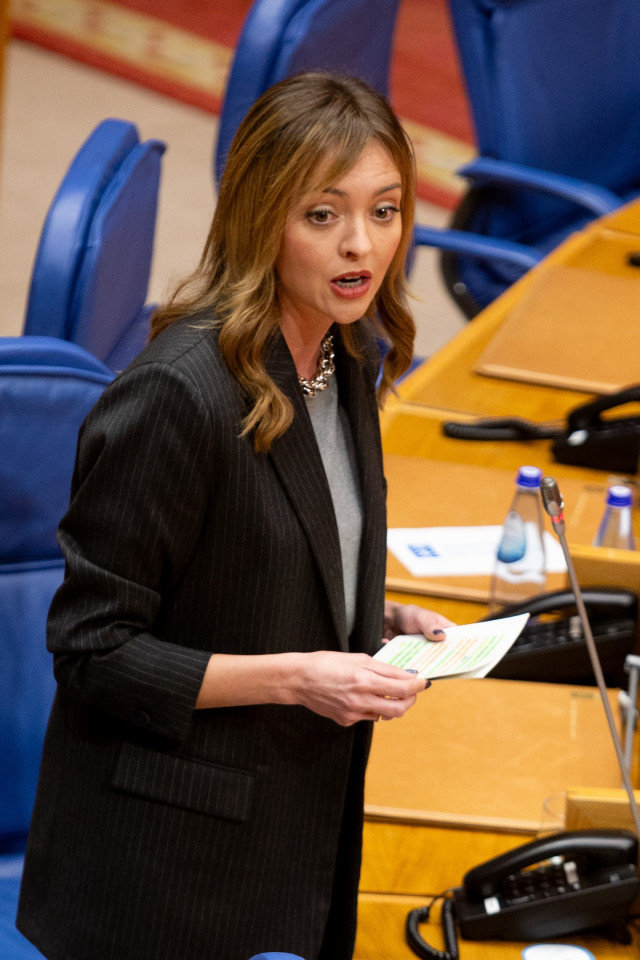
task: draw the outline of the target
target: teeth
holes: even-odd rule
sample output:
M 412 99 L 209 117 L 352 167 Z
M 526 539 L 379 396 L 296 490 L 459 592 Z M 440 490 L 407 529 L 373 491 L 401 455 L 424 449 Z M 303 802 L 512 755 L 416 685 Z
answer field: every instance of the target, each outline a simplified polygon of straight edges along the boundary
M 340 285 L 350 285 L 359 284 L 363 282 L 363 277 L 351 277 L 349 278 L 342 278 L 336 281 Z

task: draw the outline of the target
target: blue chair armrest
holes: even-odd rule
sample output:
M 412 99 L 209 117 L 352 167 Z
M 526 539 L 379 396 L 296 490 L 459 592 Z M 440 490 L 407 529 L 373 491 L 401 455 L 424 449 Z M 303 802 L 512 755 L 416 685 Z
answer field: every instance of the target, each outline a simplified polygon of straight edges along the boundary
M 543 259 L 543 253 L 534 248 L 510 241 L 487 237 L 458 230 L 434 228 L 417 225 L 414 230 L 414 243 L 419 246 L 430 246 L 481 259 L 499 260 L 515 264 L 530 269 Z
M 91 379 L 106 384 L 113 379 L 113 371 L 81 346 L 55 337 L 32 335 L 16 337 L 12 336 L 0 337 L 0 372 L 4 373 L 11 372 L 32 375 L 36 366 L 65 373 L 75 371 L 87 379 Z
M 524 187 L 555 195 L 574 202 L 600 216 L 615 210 L 623 203 L 623 199 L 608 189 L 576 178 L 515 163 L 484 156 L 476 158 L 458 170 L 459 174 L 476 183 L 497 183 L 519 187 Z

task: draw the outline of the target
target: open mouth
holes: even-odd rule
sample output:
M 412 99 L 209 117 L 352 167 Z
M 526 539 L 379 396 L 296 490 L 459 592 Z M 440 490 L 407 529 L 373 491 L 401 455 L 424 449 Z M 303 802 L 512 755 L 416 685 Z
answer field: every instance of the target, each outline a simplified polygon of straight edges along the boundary
M 351 274 L 336 278 L 332 282 L 341 289 L 351 289 L 363 286 L 369 283 L 371 279 L 370 274 L 365 273 L 361 274 Z

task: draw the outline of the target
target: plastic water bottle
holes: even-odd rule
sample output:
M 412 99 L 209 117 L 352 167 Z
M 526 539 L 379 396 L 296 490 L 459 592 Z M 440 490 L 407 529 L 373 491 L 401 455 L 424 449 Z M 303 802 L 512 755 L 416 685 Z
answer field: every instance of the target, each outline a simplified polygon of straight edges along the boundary
M 613 485 L 608 488 L 603 516 L 594 542 L 595 546 L 607 547 L 631 550 L 635 549 L 632 521 L 632 492 L 628 487 L 621 485 Z
M 508 513 L 505 519 L 499 544 L 490 590 L 489 610 L 497 614 L 506 604 L 521 602 L 543 591 L 546 580 L 546 563 L 544 541 L 544 523 L 540 491 L 541 469 L 531 466 L 524 466 L 519 469 L 516 479 L 516 490 Z

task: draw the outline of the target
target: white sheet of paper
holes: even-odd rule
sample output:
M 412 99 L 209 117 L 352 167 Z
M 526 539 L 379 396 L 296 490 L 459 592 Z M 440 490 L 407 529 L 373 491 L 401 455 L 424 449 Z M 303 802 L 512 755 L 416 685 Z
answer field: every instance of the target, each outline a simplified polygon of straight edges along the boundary
M 445 628 L 445 640 L 436 642 L 427 640 L 423 635 L 399 635 L 388 642 L 375 654 L 376 658 L 404 669 L 416 670 L 421 677 L 432 678 L 449 676 L 477 678 L 486 676 L 507 652 L 524 628 L 529 618 L 529 613 L 516 616 Z
M 392 528 L 388 530 L 387 547 L 413 576 L 423 578 L 446 576 L 460 576 L 491 575 L 503 526 L 486 526 L 435 527 L 423 528 Z M 547 573 L 566 572 L 566 562 L 560 545 L 549 532 L 545 531 L 544 538 Z

